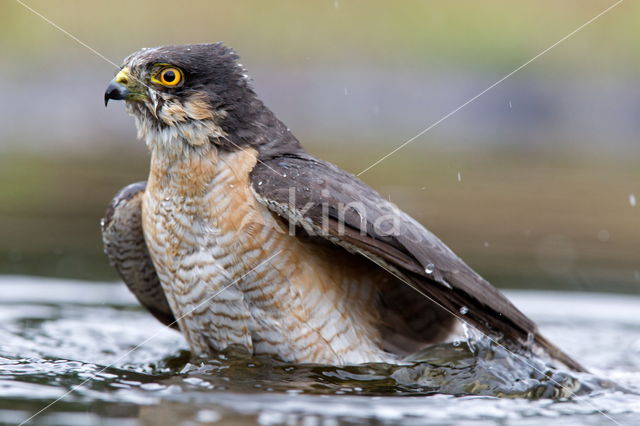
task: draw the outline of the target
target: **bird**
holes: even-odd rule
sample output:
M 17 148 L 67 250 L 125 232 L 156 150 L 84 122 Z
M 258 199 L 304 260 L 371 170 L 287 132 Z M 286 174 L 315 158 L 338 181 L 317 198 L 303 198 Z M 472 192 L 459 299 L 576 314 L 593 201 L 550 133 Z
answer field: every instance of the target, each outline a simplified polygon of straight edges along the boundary
M 110 100 L 122 100 L 150 154 L 149 179 L 124 187 L 110 202 L 102 222 L 102 238 L 108 259 L 143 306 L 161 322 L 180 331 L 196 357 L 211 357 L 228 350 L 290 362 L 332 365 L 352 365 L 381 362 L 398 364 L 423 348 L 449 340 L 463 322 L 514 352 L 530 355 L 538 353 L 575 371 L 586 371 L 583 366 L 543 336 L 535 323 L 518 309 L 503 294 L 472 269 L 429 230 L 355 176 L 307 153 L 288 127 L 261 101 L 236 51 L 221 42 L 144 48 L 128 56 L 104 93 L 105 107 Z

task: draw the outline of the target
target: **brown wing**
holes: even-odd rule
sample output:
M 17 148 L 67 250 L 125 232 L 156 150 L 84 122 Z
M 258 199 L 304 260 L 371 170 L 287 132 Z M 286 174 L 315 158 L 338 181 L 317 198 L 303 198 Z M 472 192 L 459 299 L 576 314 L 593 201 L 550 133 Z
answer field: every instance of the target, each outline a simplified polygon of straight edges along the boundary
M 146 182 L 137 182 L 120 190 L 112 200 L 101 223 L 102 235 L 105 253 L 116 270 L 129 289 L 146 309 L 165 325 L 178 329 L 175 319 L 162 288 L 151 260 L 148 251 L 144 238 L 141 219 L 141 206 L 142 196 L 146 187 Z
M 489 335 L 499 338 L 514 350 L 529 351 L 532 339 L 551 356 L 577 371 L 584 371 L 583 367 L 540 335 L 535 324 L 521 312 L 500 292 L 470 268 L 433 234 L 357 178 L 328 163 L 317 159 L 300 150 L 295 152 L 262 159 L 252 172 L 251 180 L 258 199 L 279 215 L 304 229 L 307 233 L 328 239 L 348 250 L 362 255 L 390 272 L 424 296 L 450 313 L 459 316 Z M 386 300 L 389 306 L 395 301 Z

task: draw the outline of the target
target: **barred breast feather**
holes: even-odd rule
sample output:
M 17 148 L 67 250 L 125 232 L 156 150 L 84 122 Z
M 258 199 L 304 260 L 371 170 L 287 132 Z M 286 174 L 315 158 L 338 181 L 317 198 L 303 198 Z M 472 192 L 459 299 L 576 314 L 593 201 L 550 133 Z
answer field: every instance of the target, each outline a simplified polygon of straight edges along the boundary
M 195 354 L 206 356 L 233 346 L 254 354 L 275 356 L 287 361 L 342 364 L 388 361 L 395 357 L 383 349 L 379 312 L 376 308 L 380 289 L 387 279 L 385 272 L 354 256 L 336 253 L 337 248 L 305 241 L 288 234 L 280 219 L 255 199 L 248 178 L 256 162 L 257 152 L 251 149 L 220 153 L 213 147 L 207 153 L 196 158 L 168 160 L 166 156 L 153 153 L 151 171 L 142 206 L 144 236 L 161 284 L 181 330 Z

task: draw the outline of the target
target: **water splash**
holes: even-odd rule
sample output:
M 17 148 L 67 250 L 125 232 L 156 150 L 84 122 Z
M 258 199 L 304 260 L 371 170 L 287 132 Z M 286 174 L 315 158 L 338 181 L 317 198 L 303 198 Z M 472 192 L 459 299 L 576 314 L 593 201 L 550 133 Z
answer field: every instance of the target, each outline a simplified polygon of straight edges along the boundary
M 534 344 L 535 340 L 535 334 L 530 332 L 528 333 L 527 334 L 527 338 L 525 344 L 526 346 L 530 347 Z

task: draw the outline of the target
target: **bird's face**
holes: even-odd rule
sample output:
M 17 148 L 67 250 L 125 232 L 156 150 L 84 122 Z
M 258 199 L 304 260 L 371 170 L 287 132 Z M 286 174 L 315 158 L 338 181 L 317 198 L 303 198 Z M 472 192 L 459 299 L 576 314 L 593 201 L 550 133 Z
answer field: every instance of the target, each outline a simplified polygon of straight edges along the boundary
M 139 135 L 150 147 L 162 146 L 172 148 L 186 145 L 200 146 L 212 143 L 222 144 L 228 140 L 231 133 L 237 133 L 238 127 L 248 126 L 257 105 L 255 95 L 234 51 L 219 43 L 176 46 L 168 46 L 142 49 L 126 58 L 121 69 L 109 84 L 104 95 L 105 105 L 111 100 L 125 100 L 128 113 L 135 117 Z

